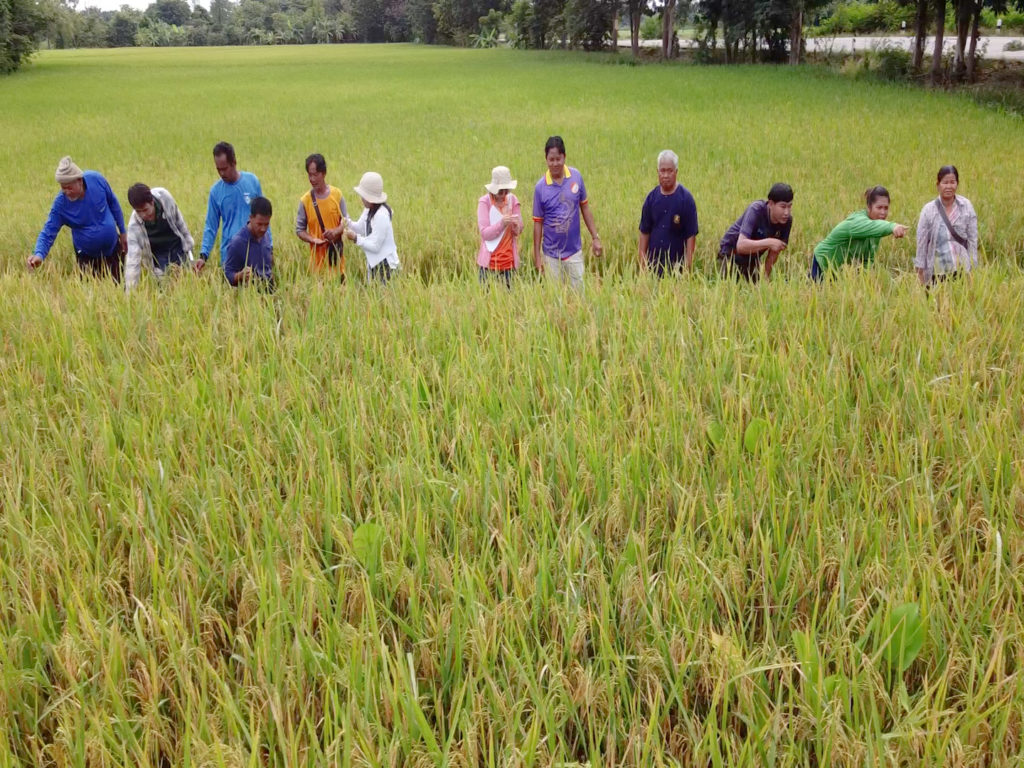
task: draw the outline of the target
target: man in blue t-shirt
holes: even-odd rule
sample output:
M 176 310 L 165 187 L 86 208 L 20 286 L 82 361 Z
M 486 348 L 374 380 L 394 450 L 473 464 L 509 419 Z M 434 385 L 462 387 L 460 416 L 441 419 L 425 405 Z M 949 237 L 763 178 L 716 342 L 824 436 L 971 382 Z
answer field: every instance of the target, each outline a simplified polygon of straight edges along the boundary
M 249 218 L 251 202 L 262 195 L 260 181 L 254 174 L 238 170 L 234 147 L 228 142 L 219 142 L 213 149 L 215 165 L 220 178 L 210 189 L 206 219 L 199 256 L 195 263 L 196 271 L 201 270 L 213 251 L 219 228 L 221 232 L 221 261 L 223 265 L 225 248 L 235 234 L 245 226 Z M 272 235 L 268 232 L 266 236 L 272 246 Z
M 720 242 L 718 259 L 722 277 L 733 276 L 757 283 L 760 275 L 761 257 L 765 256 L 764 275 L 767 280 L 779 255 L 788 245 L 792 224 L 792 209 L 794 194 L 791 186 L 782 182 L 772 185 L 767 200 L 757 200 L 750 204 L 742 216 L 730 226 Z
M 684 187 L 677 183 L 678 156 L 670 150 L 663 150 L 658 157 L 658 173 L 659 185 L 648 194 L 642 207 L 638 250 L 642 267 L 650 269 L 660 277 L 684 264 L 688 270 L 692 265 L 696 236 L 699 232 L 696 205 L 692 194 Z

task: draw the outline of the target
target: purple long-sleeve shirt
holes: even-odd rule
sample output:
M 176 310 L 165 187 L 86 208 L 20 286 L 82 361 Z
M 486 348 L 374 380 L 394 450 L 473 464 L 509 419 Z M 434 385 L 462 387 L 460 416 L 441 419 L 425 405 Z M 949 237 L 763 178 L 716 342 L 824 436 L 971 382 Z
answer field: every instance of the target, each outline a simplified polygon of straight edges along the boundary
M 125 232 L 125 223 L 121 207 L 109 184 L 101 174 L 90 170 L 83 173 L 85 195 L 76 201 L 69 200 L 61 191 L 55 198 L 46 222 L 37 239 L 33 254 L 46 258 L 61 228 L 65 225 L 71 229 L 73 245 L 76 251 L 93 256 L 106 256 L 112 252 L 120 233 Z

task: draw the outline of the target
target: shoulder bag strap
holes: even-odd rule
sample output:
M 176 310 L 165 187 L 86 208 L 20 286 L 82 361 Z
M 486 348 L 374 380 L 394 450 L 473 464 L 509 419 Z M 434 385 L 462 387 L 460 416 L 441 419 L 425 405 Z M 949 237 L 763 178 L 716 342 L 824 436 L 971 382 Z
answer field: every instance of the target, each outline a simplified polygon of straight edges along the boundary
M 333 267 L 337 264 L 339 256 L 343 246 L 332 242 L 328 242 L 328 264 Z M 326 228 L 319 208 L 315 191 L 311 189 L 310 192 L 312 203 L 316 217 L 321 228 L 322 233 L 326 233 Z
M 948 217 L 943 204 L 940 198 L 936 198 L 934 202 L 939 214 L 947 229 L 951 238 L 966 250 L 969 250 L 969 245 L 966 239 L 959 235 L 954 229 Z

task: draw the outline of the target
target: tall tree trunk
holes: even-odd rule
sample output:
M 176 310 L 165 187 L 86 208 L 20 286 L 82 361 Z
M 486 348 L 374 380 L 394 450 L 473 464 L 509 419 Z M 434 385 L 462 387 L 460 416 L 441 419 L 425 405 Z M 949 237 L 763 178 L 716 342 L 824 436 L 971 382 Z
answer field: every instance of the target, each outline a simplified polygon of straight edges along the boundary
M 803 38 L 802 33 L 803 25 L 804 5 L 803 0 L 798 0 L 794 9 L 790 29 L 790 38 L 789 65 L 798 65 L 802 57 Z
M 956 35 L 954 61 L 954 77 L 956 81 L 962 82 L 966 75 L 966 63 L 965 58 L 967 43 L 967 39 L 973 14 L 974 0 L 955 0 L 954 4 L 956 27 Z
M 668 59 L 672 57 L 672 45 L 674 34 L 674 13 L 676 0 L 666 0 L 662 13 L 662 52 L 663 58 Z
M 639 35 L 642 16 L 640 8 L 630 8 L 631 45 L 632 54 L 635 59 L 639 57 L 640 50 L 639 39 Z
M 946 4 L 946 0 L 934 0 L 934 12 L 935 34 L 930 81 L 933 86 L 939 86 L 941 79 Z
M 912 66 L 915 73 L 920 73 L 923 67 L 923 59 L 926 40 L 928 19 L 928 0 L 917 0 L 915 23 L 915 34 Z
M 969 52 L 966 67 L 966 75 L 968 82 L 974 82 L 976 73 L 976 51 L 979 34 L 980 17 L 982 9 L 980 2 L 975 3 L 970 39 Z
M 618 47 L 619 15 L 620 11 L 618 6 L 615 7 L 611 23 L 611 48 L 612 52 L 618 52 Z

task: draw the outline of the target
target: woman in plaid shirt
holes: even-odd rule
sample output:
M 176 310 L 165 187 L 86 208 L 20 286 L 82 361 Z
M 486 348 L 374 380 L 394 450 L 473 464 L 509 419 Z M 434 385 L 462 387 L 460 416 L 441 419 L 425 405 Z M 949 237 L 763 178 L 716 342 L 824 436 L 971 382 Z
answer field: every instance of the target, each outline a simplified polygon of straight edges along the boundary
M 916 256 L 914 264 L 921 284 L 926 285 L 968 272 L 978 263 L 978 231 L 977 216 L 970 201 L 957 193 L 959 178 L 957 167 L 947 164 L 939 169 L 937 176 L 938 197 L 925 205 L 921 212 L 916 233 L 917 241 Z

